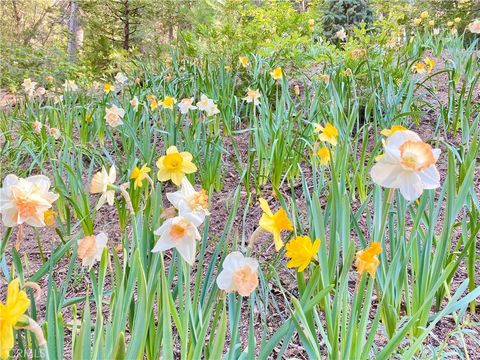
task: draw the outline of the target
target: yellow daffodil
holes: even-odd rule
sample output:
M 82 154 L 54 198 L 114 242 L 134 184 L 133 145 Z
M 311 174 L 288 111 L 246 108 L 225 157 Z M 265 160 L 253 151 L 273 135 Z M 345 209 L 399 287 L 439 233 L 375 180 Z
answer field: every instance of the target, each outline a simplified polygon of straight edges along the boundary
M 435 25 L 435 21 L 434 20 L 430 20 L 428 24 L 429 24 L 429 26 L 433 27 Z
M 308 21 L 308 25 L 311 27 L 313 27 L 315 24 L 315 20 L 313 19 L 309 19 Z
M 422 62 L 418 62 L 412 67 L 412 71 L 417 73 L 422 74 L 426 73 L 427 71 L 426 65 Z
M 387 128 L 382 130 L 381 133 L 381 135 L 388 137 L 389 137 L 395 133 L 395 132 L 400 131 L 407 130 L 406 128 L 400 125 L 392 125 L 391 128 Z
M 330 160 L 330 152 L 328 148 L 324 146 L 317 150 L 317 155 L 318 155 L 320 160 L 320 164 L 324 166 L 328 165 L 328 164 Z
M 435 61 L 432 59 L 427 57 L 423 60 L 427 68 L 427 72 L 430 73 L 433 69 L 435 66 Z
M 142 183 L 143 181 L 147 176 L 151 169 L 146 165 L 148 164 L 144 164 L 140 169 L 136 165 L 132 172 L 130 176 L 130 179 L 135 180 L 134 183 L 134 190 L 138 187 L 142 187 Z
M 447 24 L 448 27 L 452 27 L 454 24 L 454 22 L 452 21 L 448 21 Z
M 339 135 L 337 128 L 333 125 L 330 123 L 328 121 L 324 127 L 318 124 L 315 125 L 314 130 L 315 133 L 320 133 L 319 135 L 319 139 L 324 142 L 326 142 L 332 145 L 332 146 L 336 146 L 337 144 L 338 135 Z
M 158 108 L 159 107 L 159 103 L 154 95 L 148 95 L 147 98 L 148 99 L 150 104 L 150 108 L 152 111 Z
M 15 325 L 21 318 L 29 307 L 30 305 L 30 301 L 25 291 L 20 290 L 20 283 L 19 279 L 15 279 L 8 284 L 6 303 L 4 304 L 0 301 L 0 359 L 7 359 L 11 350 L 14 345 L 14 329 Z
M 161 104 L 163 108 L 173 109 L 175 102 L 176 104 L 176 99 L 172 97 L 168 96 L 165 96 L 164 100 L 160 102 L 160 106 Z
M 422 19 L 425 19 L 429 17 L 429 13 L 427 11 L 423 11 L 420 16 Z
M 278 67 L 274 69 L 270 72 L 270 74 L 274 80 L 278 80 L 282 79 L 283 75 L 283 72 L 281 67 Z
M 366 272 L 369 273 L 372 278 L 375 278 L 376 270 L 380 263 L 377 256 L 382 251 L 380 243 L 374 241 L 370 246 L 356 253 L 356 258 L 355 265 L 360 277 Z
M 460 17 L 456 17 L 454 20 L 454 22 L 458 24 L 459 23 L 461 22 L 461 18 Z
M 110 94 L 109 93 L 114 91 L 114 87 L 113 85 L 109 83 L 105 83 L 104 86 L 104 91 L 106 94 Z
M 249 61 L 247 57 L 248 56 L 239 56 L 239 61 L 241 65 L 245 68 L 249 66 Z
M 44 221 L 46 225 L 50 227 L 54 226 L 56 217 L 56 212 L 50 209 L 44 212 Z
M 260 227 L 265 230 L 269 232 L 273 235 L 276 250 L 278 251 L 282 248 L 284 243 L 281 238 L 281 231 L 292 231 L 293 227 L 291 221 L 290 221 L 286 212 L 282 207 L 274 214 L 270 209 L 268 204 L 266 200 L 262 198 L 259 199 L 261 210 L 262 208 L 263 213 L 259 222 Z
M 187 174 L 193 173 L 197 171 L 197 167 L 192 163 L 192 155 L 188 152 L 179 152 L 175 146 L 170 146 L 167 150 L 165 155 L 159 158 L 156 164 L 159 169 L 157 175 L 158 181 L 166 181 L 170 180 L 178 186 L 181 184 L 182 180 L 185 176 Z
M 313 242 L 308 236 L 298 236 L 288 242 L 285 247 L 286 251 L 286 257 L 290 258 L 287 264 L 287 268 L 297 268 L 298 272 L 303 272 L 317 253 L 320 245 L 320 240 L 318 239 Z
M 421 18 L 417 18 L 413 20 L 413 24 L 416 26 L 419 26 L 421 24 L 422 20 Z

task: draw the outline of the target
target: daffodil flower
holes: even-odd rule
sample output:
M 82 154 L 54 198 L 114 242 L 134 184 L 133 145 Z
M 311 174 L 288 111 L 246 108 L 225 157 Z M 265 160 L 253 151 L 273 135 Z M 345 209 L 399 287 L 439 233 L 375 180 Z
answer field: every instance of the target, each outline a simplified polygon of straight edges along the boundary
M 269 232 L 273 235 L 276 251 L 278 251 L 282 248 L 284 243 L 281 238 L 281 231 L 292 231 L 293 227 L 291 221 L 290 221 L 286 212 L 282 207 L 274 214 L 271 210 L 266 200 L 262 198 L 259 199 L 261 210 L 262 208 L 263 213 L 259 222 L 259 226 L 263 229 Z
M 107 202 L 111 206 L 114 204 L 115 188 L 114 184 L 116 179 L 116 170 L 113 164 L 108 173 L 104 166 L 101 171 L 96 173 L 92 178 L 90 186 L 90 193 L 94 194 L 98 193 L 102 194 L 100 198 L 96 207 L 97 210 L 103 206 Z
M 258 276 L 258 262 L 256 259 L 249 257 L 245 257 L 241 252 L 235 251 L 227 255 L 222 265 L 222 270 L 218 276 L 216 281 L 218 287 L 228 293 L 235 292 L 242 296 L 248 296 L 257 288 L 259 283 Z
M 378 160 L 371 170 L 371 177 L 374 182 L 386 188 L 399 188 L 401 193 L 407 201 L 412 201 L 418 198 L 422 193 L 424 189 L 434 189 L 440 186 L 440 176 L 435 164 L 440 154 L 440 149 L 434 149 L 428 144 L 424 143 L 421 139 L 415 132 L 408 130 L 396 132 L 387 139 L 384 146 L 385 152 Z
M 97 235 L 86 236 L 82 239 L 78 241 L 78 250 L 77 252 L 78 256 L 82 261 L 82 266 L 87 267 L 90 269 L 96 262 L 101 260 L 102 253 L 107 244 L 108 240 L 108 235 L 102 232 Z
M 285 247 L 286 251 L 285 255 L 290 259 L 287 264 L 287 268 L 297 268 L 298 272 L 303 272 L 317 254 L 318 250 L 320 246 L 320 240 L 318 239 L 313 242 L 308 236 L 297 236 L 288 242 Z
M 188 219 L 196 226 L 201 225 L 207 216 L 210 214 L 208 210 L 208 196 L 204 190 L 196 191 L 186 177 L 181 180 L 181 186 L 180 190 L 165 194 L 170 203 L 178 210 L 180 216 Z
M 150 171 L 151 169 L 146 165 L 148 164 L 144 164 L 140 169 L 136 165 L 132 172 L 130 176 L 130 179 L 134 180 L 134 190 L 138 187 L 142 187 L 142 183 L 145 178 L 149 175 L 147 175 Z
M 37 227 L 41 227 L 45 226 L 44 213 L 52 207 L 52 203 L 57 200 L 58 194 L 49 191 L 50 187 L 50 181 L 46 176 L 40 175 L 31 176 L 24 179 L 12 174 L 10 174 L 5 177 L 2 188 L 0 188 L 0 212 L 4 225 L 8 227 L 13 227 L 25 223 L 31 226 Z
M 366 272 L 369 273 L 372 278 L 375 278 L 376 271 L 380 263 L 377 256 L 382 251 L 380 243 L 374 241 L 370 246 L 356 253 L 356 257 L 355 266 L 360 277 Z
M 165 155 L 159 158 L 156 164 L 159 169 L 157 175 L 158 181 L 166 181 L 170 180 L 176 185 L 180 185 L 185 175 L 196 172 L 197 168 L 192 162 L 193 156 L 188 152 L 179 152 L 175 146 L 170 146 L 167 150 Z
M 202 239 L 195 225 L 186 218 L 179 216 L 167 220 L 153 233 L 160 237 L 153 249 L 152 252 L 156 252 L 168 250 L 172 248 L 176 248 L 180 255 L 188 264 L 193 265 L 195 258 L 196 241 Z
M 6 303 L 4 304 L 0 301 L 0 359 L 8 359 L 10 352 L 14 345 L 14 329 L 17 322 L 19 321 L 30 306 L 30 301 L 25 291 L 20 289 L 20 283 L 19 279 L 14 279 L 9 283 L 7 291 Z

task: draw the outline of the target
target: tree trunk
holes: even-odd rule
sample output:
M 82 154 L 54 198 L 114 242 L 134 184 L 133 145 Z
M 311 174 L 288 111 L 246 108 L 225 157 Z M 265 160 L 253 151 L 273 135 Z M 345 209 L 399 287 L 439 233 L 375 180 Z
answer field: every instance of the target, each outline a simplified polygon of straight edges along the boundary
M 83 43 L 83 30 L 81 27 L 79 20 L 79 10 L 78 5 L 76 0 L 70 0 L 69 8 L 70 12 L 68 20 L 68 34 L 67 53 L 71 62 L 75 62 L 77 53 L 82 49 Z
M 130 40 L 130 22 L 129 15 L 130 11 L 129 6 L 129 0 L 125 0 L 124 3 L 124 18 L 123 23 L 124 21 L 123 47 L 125 50 L 129 50 Z

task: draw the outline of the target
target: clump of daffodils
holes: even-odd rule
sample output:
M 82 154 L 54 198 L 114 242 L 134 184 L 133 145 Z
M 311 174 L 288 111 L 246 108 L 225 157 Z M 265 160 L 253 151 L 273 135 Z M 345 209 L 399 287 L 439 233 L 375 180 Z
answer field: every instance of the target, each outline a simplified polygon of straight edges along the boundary
M 440 149 L 434 149 L 428 144 L 424 142 L 415 132 L 408 130 L 401 130 L 393 133 L 386 141 L 384 145 L 384 154 L 379 158 L 377 163 L 371 168 L 371 175 L 372 179 L 375 183 L 387 188 L 395 189 L 399 189 L 406 200 L 411 201 L 415 200 L 422 194 L 425 189 L 434 189 L 440 186 L 440 175 L 435 165 L 441 152 Z

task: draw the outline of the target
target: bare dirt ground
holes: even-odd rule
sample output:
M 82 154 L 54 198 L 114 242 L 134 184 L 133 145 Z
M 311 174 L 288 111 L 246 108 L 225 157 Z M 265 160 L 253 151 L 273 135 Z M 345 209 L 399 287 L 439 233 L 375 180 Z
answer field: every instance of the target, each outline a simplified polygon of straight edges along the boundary
M 213 248 L 215 239 L 221 236 L 224 229 L 226 210 L 231 199 L 232 192 L 237 188 L 238 178 L 233 162 L 233 154 L 224 158 L 225 177 L 223 190 L 213 195 L 211 213 L 210 240 Z M 35 236 L 40 236 L 45 258 L 50 256 L 50 243 L 59 244 L 58 237 L 53 228 L 45 228 L 37 231 L 26 227 L 20 253 L 28 265 L 26 270 L 27 276 L 32 274 L 41 266 L 42 261 Z M 458 335 L 451 335 L 457 325 L 452 317 L 447 317 L 438 323 L 424 344 L 437 347 L 445 341 L 447 347 L 452 346 L 462 348 L 461 341 Z M 97 219 L 98 231 L 106 231 L 113 242 L 112 247 L 119 243 L 120 233 L 116 211 L 110 208 L 103 208 Z M 284 307 L 279 290 L 273 284 L 272 293 L 278 295 L 279 310 L 274 312 L 272 306 L 268 320 L 268 330 L 271 335 L 289 316 L 289 309 Z M 244 229 L 241 210 L 237 215 L 234 228 L 240 233 L 245 230 L 247 237 L 256 229 L 261 213 L 259 207 L 252 207 L 248 214 Z M 426 140 L 432 140 L 438 114 L 434 111 L 426 111 L 418 125 L 413 128 Z M 74 282 L 68 289 L 67 297 L 80 296 L 85 294 L 88 282 L 88 274 L 78 270 Z M 266 250 L 255 254 L 261 263 L 270 260 L 275 253 L 270 238 L 264 235 L 257 242 L 257 250 L 261 248 Z M 477 301 L 477 315 L 470 316 L 468 320 L 462 322 L 462 326 L 480 337 L 480 306 Z M 307 355 L 296 337 L 289 346 L 285 355 L 288 358 L 307 359 Z M 448 88 L 447 80 L 444 75 L 435 79 L 436 94 L 441 103 L 446 103 Z M 285 289 L 295 294 L 294 272 L 286 269 L 280 272 L 280 278 Z M 480 359 L 480 345 L 469 337 L 465 337 L 466 349 L 471 359 Z M 60 284 L 66 273 L 70 258 L 64 258 L 57 265 L 54 272 L 54 281 Z M 246 155 L 248 151 L 248 135 L 240 134 L 235 136 L 235 141 L 242 155 Z M 467 276 L 465 266 L 463 263 L 452 281 L 452 293 Z M 0 104 L 3 109 L 14 104 L 15 98 L 0 91 Z M 299 209 L 306 209 L 301 187 L 297 187 L 296 196 Z M 446 174 L 446 157 L 441 157 L 438 164 L 443 179 Z M 459 145 L 461 133 L 445 139 L 449 144 Z M 480 169 L 476 168 L 475 189 L 480 197 Z M 387 342 L 387 338 L 379 334 L 376 339 L 376 344 L 380 347 Z M 267 187 L 263 196 L 273 202 L 275 201 Z M 261 318 L 259 313 L 255 320 L 260 337 Z M 248 327 L 240 329 L 241 337 L 247 339 Z M 247 197 L 243 191 L 240 210 L 246 205 Z M 39 283 L 43 289 L 47 288 L 47 279 L 45 276 Z M 45 309 L 45 300 L 38 303 L 41 314 Z M 419 90 L 418 95 L 432 99 L 430 94 Z M 475 100 L 480 102 L 480 88 L 475 90 Z M 73 319 L 68 310 L 63 315 L 68 322 Z M 226 139 L 224 146 L 231 151 L 231 139 Z M 66 343 L 66 356 L 69 358 L 71 344 Z M 444 59 L 437 59 L 438 67 L 444 66 Z M 10 250 L 11 243 L 7 252 L 7 262 L 11 261 Z M 459 235 L 457 229 L 453 236 L 454 245 Z M 351 274 L 352 292 L 355 282 L 354 273 Z M 480 274 L 480 263 L 476 263 L 477 274 Z M 6 230 L 4 226 L 0 224 L 0 234 Z M 477 241 L 477 250 L 480 254 L 480 241 Z M 290 189 L 284 188 L 283 192 L 288 195 Z M 0 284 L 0 289 L 4 289 L 6 284 Z M 460 358 L 452 354 L 451 359 Z M 477 285 L 480 285 L 480 276 L 477 280 Z M 352 204 L 353 209 L 359 204 Z M 207 250 L 207 256 L 212 253 Z M 245 312 L 244 319 L 248 317 Z M 305 172 L 309 171 L 305 166 Z

